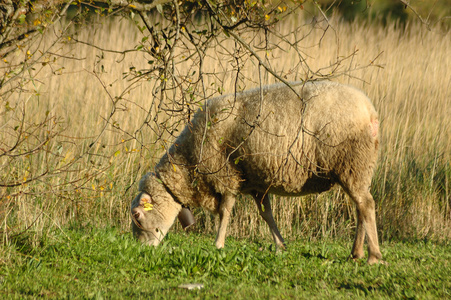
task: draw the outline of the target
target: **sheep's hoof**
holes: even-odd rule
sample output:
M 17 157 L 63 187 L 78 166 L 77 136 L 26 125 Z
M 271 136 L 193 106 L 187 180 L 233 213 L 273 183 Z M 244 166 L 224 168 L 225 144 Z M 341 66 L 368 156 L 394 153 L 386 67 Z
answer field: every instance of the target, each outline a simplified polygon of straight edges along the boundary
M 191 211 L 187 208 L 183 207 L 178 216 L 178 218 L 184 230 L 186 230 L 190 227 L 195 224 L 195 220 L 193 215 Z
M 276 246 L 276 250 L 277 252 L 281 252 L 287 250 L 286 244 L 284 243 L 280 244 L 277 244 Z
M 369 266 L 370 265 L 377 264 L 387 265 L 389 264 L 385 261 L 381 259 L 373 258 L 369 258 L 367 262 Z
M 215 244 L 216 248 L 219 249 L 223 249 L 224 247 L 224 242 L 220 242 L 216 241 Z
M 355 262 L 359 260 L 364 257 L 364 255 L 354 254 L 350 254 L 349 258 L 348 256 L 348 261 L 355 261 Z

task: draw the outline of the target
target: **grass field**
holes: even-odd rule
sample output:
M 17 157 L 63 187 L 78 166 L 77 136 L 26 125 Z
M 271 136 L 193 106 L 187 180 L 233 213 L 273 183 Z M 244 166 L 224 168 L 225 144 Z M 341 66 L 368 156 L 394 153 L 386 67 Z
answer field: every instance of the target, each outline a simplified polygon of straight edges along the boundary
M 346 260 L 352 243 L 338 240 L 309 241 L 301 239 L 289 242 L 288 250 L 276 253 L 270 244 L 255 240 L 228 238 L 225 250 L 216 250 L 213 245 L 214 237 L 195 234 L 170 234 L 159 248 L 143 247 L 127 234 L 116 229 L 82 228 L 69 228 L 46 237 L 42 237 L 37 248 L 24 236 L 18 240 L 9 263 L 0 265 L 0 294 L 1 298 L 16 299 L 41 297 L 59 299 L 143 298 L 148 299 L 294 299 L 354 299 L 358 298 L 395 299 L 445 299 L 451 297 L 451 247 L 449 243 L 441 244 L 426 242 L 390 242 L 383 245 L 382 252 L 390 264 L 367 266 L 364 261 L 355 262 Z M 179 287 L 184 284 L 202 284 L 203 288 L 199 290 L 189 290 Z

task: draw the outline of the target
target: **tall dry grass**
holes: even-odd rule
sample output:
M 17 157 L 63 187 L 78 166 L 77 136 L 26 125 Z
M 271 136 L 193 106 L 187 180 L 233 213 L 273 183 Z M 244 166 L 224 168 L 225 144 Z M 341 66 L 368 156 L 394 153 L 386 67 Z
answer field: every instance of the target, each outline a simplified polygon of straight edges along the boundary
M 451 78 L 450 33 L 437 30 L 428 31 L 421 24 L 409 23 L 405 29 L 358 23 L 342 23 L 332 18 L 332 25 L 323 36 L 324 26 L 301 18 L 294 18 L 278 25 L 277 32 L 296 32 L 291 38 L 298 38 L 308 31 L 299 53 L 275 50 L 264 54 L 268 63 L 281 74 L 285 74 L 289 80 L 303 79 L 315 72 L 329 75 L 329 63 L 358 51 L 340 64 L 335 80 L 357 86 L 366 92 L 378 110 L 381 122 L 381 143 L 380 160 L 373 179 L 372 193 L 377 202 L 377 220 L 382 239 L 401 238 L 422 238 L 445 240 L 451 237 L 450 183 L 451 135 Z M 155 134 L 149 127 L 131 140 L 129 133 L 136 133 L 146 118 L 151 105 L 155 81 L 144 81 L 127 90 L 110 126 L 103 132 L 105 122 L 112 110 L 114 96 L 120 95 L 131 83 L 122 77 L 133 68 L 145 68 L 148 60 L 145 54 L 124 55 L 105 52 L 85 45 L 68 43 L 62 46 L 59 53 L 75 58 L 60 58 L 57 63 L 62 67 L 38 72 L 34 83 L 39 93 L 20 93 L 10 102 L 29 114 L 30 125 L 48 113 L 56 117 L 61 136 L 48 145 L 48 151 L 60 155 L 48 156 L 44 153 L 1 170 L 20 178 L 30 172 L 58 166 L 72 160 L 88 149 L 95 137 L 102 133 L 101 138 L 86 155 L 67 170 L 44 181 L 37 181 L 22 187 L 20 194 L 13 188 L 3 189 L 1 216 L 3 232 L 19 233 L 25 231 L 41 236 L 75 223 L 87 226 L 119 226 L 125 230 L 129 228 L 128 206 L 137 189 L 137 180 L 155 164 L 162 152 L 161 146 L 154 144 Z M 283 235 L 289 238 L 351 236 L 355 222 L 353 205 L 339 188 L 329 193 L 298 198 L 273 197 L 274 216 Z M 105 49 L 129 49 L 143 37 L 128 20 L 114 20 L 79 33 L 77 39 L 95 43 Z M 252 201 L 243 196 L 237 203 L 229 230 L 232 235 L 251 238 L 269 234 Z M 212 84 L 220 77 L 224 92 L 234 92 L 235 75 L 232 64 L 213 49 L 204 64 L 206 90 L 213 95 L 218 88 Z M 258 72 L 263 72 L 252 59 L 242 66 L 240 89 L 258 85 Z M 195 210 L 199 231 L 210 234 L 215 231 L 215 219 L 201 210 Z M 221 40 L 215 47 L 230 48 L 235 43 Z M 263 74 L 265 84 L 276 81 L 271 75 Z M 298 65 L 301 54 L 310 70 Z M 183 68 L 195 70 L 195 66 L 185 64 Z

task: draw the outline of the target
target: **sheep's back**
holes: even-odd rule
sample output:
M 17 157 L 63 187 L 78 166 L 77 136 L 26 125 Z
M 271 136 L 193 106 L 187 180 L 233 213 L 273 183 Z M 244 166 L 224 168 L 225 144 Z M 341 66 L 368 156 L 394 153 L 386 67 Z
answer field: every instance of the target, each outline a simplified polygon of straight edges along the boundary
M 200 171 L 205 173 L 208 179 L 218 192 L 228 189 L 239 191 L 257 190 L 280 194 L 296 195 L 327 190 L 340 179 L 340 172 L 346 172 L 350 164 L 355 164 L 350 159 L 367 161 L 374 164 L 377 154 L 375 147 L 375 137 L 371 135 L 369 126 L 372 120 L 377 119 L 377 115 L 369 99 L 361 92 L 351 87 L 329 82 L 315 82 L 305 84 L 295 83 L 296 93 L 283 85 L 275 85 L 264 88 L 262 103 L 260 90 L 256 89 L 239 94 L 226 96 L 211 100 L 206 109 L 196 114 L 190 130 L 193 134 L 194 144 L 192 153 Z M 368 162 L 358 162 L 364 164 Z

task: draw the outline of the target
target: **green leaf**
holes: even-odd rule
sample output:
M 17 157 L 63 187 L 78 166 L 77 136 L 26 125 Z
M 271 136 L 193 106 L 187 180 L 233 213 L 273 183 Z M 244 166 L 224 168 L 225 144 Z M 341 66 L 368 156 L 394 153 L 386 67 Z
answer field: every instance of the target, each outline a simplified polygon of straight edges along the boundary
M 23 14 L 19 16 L 18 19 L 19 23 L 22 24 L 25 22 L 26 16 L 27 15 Z

